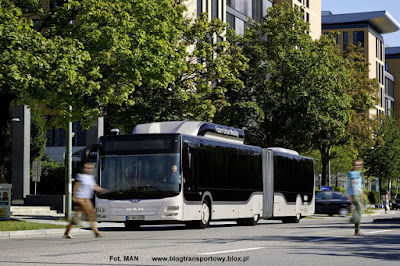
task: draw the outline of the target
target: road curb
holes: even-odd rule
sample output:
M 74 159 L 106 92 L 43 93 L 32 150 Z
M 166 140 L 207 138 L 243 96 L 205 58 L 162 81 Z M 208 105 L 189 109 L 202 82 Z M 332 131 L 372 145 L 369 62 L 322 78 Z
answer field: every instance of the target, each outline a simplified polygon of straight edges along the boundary
M 65 231 L 65 229 L 44 229 L 40 230 L 34 230 L 12 231 L 0 231 L 0 239 L 22 238 L 44 237 L 48 237 L 52 236 L 53 237 L 58 235 L 62 237 Z M 78 228 L 74 228 L 71 230 L 71 234 L 79 234 L 92 233 L 92 231 L 87 229 Z
M 376 221 L 377 223 L 382 222 L 396 223 L 400 223 L 400 218 L 378 218 L 373 220 L 374 224 Z

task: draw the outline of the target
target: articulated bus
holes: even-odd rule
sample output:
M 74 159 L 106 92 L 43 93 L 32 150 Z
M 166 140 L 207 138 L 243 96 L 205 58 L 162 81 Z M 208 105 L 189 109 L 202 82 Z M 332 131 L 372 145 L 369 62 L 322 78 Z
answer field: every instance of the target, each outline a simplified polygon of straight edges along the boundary
M 262 148 L 243 144 L 244 140 L 243 130 L 205 122 L 189 121 L 179 122 L 161 122 L 137 125 L 131 135 L 114 135 L 101 137 L 97 146 L 97 176 L 99 184 L 106 189 L 108 193 L 95 195 L 95 203 L 98 222 L 123 222 L 127 228 L 138 228 L 141 224 L 164 223 L 185 223 L 190 227 L 206 228 L 211 221 L 224 220 L 233 220 L 242 225 L 255 225 L 259 219 L 279 219 L 285 222 L 299 222 L 300 218 L 314 214 L 314 183 L 313 162 L 311 158 L 301 156 L 295 151 L 279 148 Z

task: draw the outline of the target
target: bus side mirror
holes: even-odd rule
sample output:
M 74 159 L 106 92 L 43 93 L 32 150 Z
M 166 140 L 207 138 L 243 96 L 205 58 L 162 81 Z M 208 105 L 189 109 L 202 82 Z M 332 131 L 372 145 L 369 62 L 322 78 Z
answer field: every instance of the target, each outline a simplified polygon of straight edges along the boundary
M 93 145 L 86 147 L 86 148 L 82 154 L 82 156 L 81 160 L 82 164 L 86 163 L 87 162 L 96 162 L 97 160 L 97 156 L 93 156 L 92 153 L 97 153 L 99 149 L 99 144 L 93 144 Z

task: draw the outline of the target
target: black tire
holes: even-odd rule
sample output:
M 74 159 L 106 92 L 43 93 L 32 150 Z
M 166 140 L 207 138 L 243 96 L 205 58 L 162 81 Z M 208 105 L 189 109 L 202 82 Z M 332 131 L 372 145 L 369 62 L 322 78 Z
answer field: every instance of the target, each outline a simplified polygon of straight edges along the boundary
M 237 221 L 236 219 L 237 225 L 241 226 L 245 226 L 246 224 L 246 220 L 244 219 L 238 219 Z
M 296 216 L 292 217 L 288 217 L 282 218 L 282 222 L 285 223 L 299 223 L 299 222 L 301 218 L 301 214 L 297 214 Z
M 254 226 L 258 223 L 259 217 L 259 215 L 256 215 L 251 218 L 247 218 L 246 220 L 246 224 L 250 226 Z
M 125 225 L 125 229 L 130 231 L 134 231 L 140 229 L 140 225 L 142 225 L 138 222 L 130 221 L 128 223 L 128 221 L 124 223 Z
M 291 217 L 291 222 L 294 223 L 299 223 L 299 222 L 301 218 L 301 214 L 300 213 L 298 214 L 294 217 Z

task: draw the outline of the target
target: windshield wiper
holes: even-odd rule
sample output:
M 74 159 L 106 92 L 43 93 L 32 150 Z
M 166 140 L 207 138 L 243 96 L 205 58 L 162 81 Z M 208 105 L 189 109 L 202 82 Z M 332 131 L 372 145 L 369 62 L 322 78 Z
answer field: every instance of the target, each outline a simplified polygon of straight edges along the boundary
M 153 186 L 143 186 L 139 187 L 136 187 L 131 189 L 131 190 L 136 189 L 136 190 L 149 189 L 154 189 L 158 191 L 164 192 L 163 190 Z

